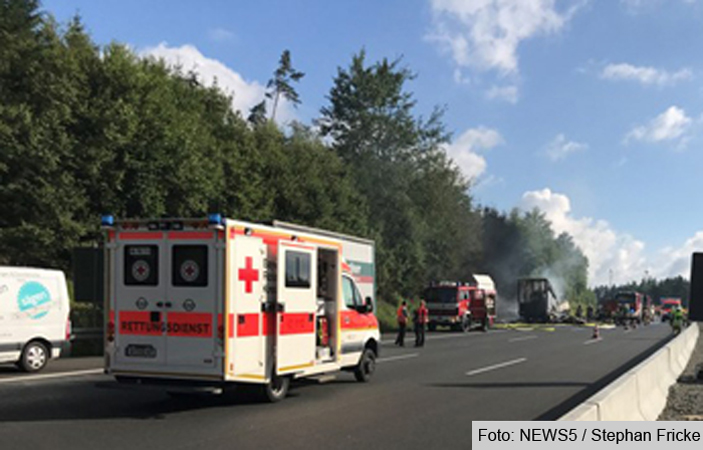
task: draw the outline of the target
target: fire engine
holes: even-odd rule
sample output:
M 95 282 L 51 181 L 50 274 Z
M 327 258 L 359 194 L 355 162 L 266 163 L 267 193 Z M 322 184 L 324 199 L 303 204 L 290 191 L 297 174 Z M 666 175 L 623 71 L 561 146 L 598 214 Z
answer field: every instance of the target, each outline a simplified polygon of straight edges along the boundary
M 429 319 L 428 327 L 432 332 L 439 326 L 448 326 L 454 330 L 468 331 L 478 324 L 484 332 L 494 323 L 496 312 L 496 299 L 497 295 L 493 281 L 488 275 L 472 275 L 473 280 L 469 282 L 442 281 L 437 283 L 432 283 L 424 292 L 424 298 L 427 303 Z
M 617 305 L 617 309 L 615 312 L 615 321 L 619 324 L 626 324 L 630 323 L 635 324 L 639 324 L 643 322 L 645 314 L 645 311 L 649 309 L 651 304 L 651 298 L 639 292 L 622 291 L 615 294 L 615 304 Z
M 105 361 L 106 373 L 113 375 L 118 382 L 165 385 L 169 387 L 215 387 L 222 390 L 244 385 L 258 390 L 266 400 L 274 402 L 285 398 L 292 379 L 327 374 L 341 370 L 352 371 L 358 381 L 367 382 L 373 374 L 380 341 L 378 322 L 373 312 L 373 242 L 354 237 L 282 223 L 269 226 L 227 219 L 213 213 L 205 219 L 116 220 L 111 216 L 103 217 L 102 223 L 105 234 L 105 283 L 107 320 Z M 363 277 L 355 276 L 353 267 L 363 268 Z M 369 295 L 363 299 L 360 284 Z

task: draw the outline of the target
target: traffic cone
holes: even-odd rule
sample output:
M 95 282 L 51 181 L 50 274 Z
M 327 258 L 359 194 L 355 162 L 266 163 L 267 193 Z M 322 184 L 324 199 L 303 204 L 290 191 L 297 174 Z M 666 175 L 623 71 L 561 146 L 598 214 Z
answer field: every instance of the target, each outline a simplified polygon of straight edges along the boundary
M 600 339 L 600 336 L 598 324 L 595 324 L 593 330 L 592 340 L 593 339 Z

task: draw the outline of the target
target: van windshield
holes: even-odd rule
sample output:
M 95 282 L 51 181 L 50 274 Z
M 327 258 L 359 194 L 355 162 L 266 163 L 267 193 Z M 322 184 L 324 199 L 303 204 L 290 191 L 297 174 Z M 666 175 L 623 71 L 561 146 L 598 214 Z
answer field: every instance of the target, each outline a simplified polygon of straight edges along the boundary
M 426 289 L 424 297 L 428 303 L 457 303 L 457 288 L 453 287 L 448 287 L 446 288 L 430 288 Z

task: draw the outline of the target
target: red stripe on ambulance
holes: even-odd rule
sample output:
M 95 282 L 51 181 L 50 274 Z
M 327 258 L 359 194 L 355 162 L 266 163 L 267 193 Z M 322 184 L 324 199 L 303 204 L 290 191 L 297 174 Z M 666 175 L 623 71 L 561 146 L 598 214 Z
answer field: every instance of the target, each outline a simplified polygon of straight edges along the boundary
M 309 313 L 282 313 L 280 317 L 280 334 L 283 335 L 300 334 L 313 333 L 315 328 L 314 319 L 314 315 Z
M 118 235 L 118 240 L 158 240 L 163 239 L 163 232 L 120 232 Z
M 168 239 L 177 240 L 205 240 L 212 239 L 214 234 L 213 232 L 201 232 L 193 231 L 175 232 L 173 231 L 168 233 Z
M 251 313 L 249 314 L 237 314 L 237 337 L 245 337 L 258 336 L 260 332 L 259 325 L 260 313 Z
M 207 338 L 212 337 L 213 333 L 212 324 L 213 314 L 205 313 L 169 312 L 167 316 L 167 335 L 175 337 L 188 337 Z
M 118 334 L 124 335 L 159 336 L 163 334 L 163 322 L 159 321 L 155 322 L 151 322 L 151 313 L 147 311 L 118 311 L 119 323 Z

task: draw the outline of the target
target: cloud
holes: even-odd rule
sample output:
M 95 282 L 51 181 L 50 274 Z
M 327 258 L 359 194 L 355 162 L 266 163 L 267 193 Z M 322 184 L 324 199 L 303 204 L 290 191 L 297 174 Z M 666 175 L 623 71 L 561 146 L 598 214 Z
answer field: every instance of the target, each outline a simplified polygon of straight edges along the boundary
M 689 133 L 694 120 L 687 116 L 684 110 L 676 106 L 671 106 L 665 111 L 650 121 L 648 124 L 637 126 L 630 131 L 625 137 L 624 142 L 639 141 L 650 143 L 657 143 L 667 141 L 676 142 L 679 148 L 684 147 L 690 138 Z
M 470 128 L 465 131 L 455 140 L 450 144 L 446 145 L 445 149 L 448 155 L 459 168 L 467 179 L 472 180 L 476 180 L 479 176 L 485 172 L 487 165 L 485 158 L 477 152 L 483 150 L 488 150 L 504 143 L 504 139 L 497 130 L 484 127 Z
M 143 57 L 152 57 L 163 60 L 169 65 L 174 67 L 179 66 L 186 72 L 191 70 L 197 73 L 202 83 L 207 86 L 212 86 L 216 82 L 218 86 L 233 97 L 232 102 L 233 109 L 241 112 L 245 118 L 248 114 L 250 108 L 264 99 L 265 86 L 256 80 L 248 81 L 241 75 L 218 60 L 206 57 L 194 45 L 183 45 L 179 47 L 171 47 L 162 41 L 158 46 L 146 48 L 138 53 Z M 295 118 L 294 110 L 288 102 L 284 101 L 279 104 L 276 120 L 280 123 L 286 123 Z
M 698 231 L 690 238 L 685 241 L 679 248 L 666 247 L 659 252 L 658 259 L 659 263 L 654 265 L 650 272 L 653 276 L 660 277 L 669 277 L 682 276 L 689 279 L 692 253 L 703 251 L 703 231 Z
M 518 90 L 517 86 L 513 85 L 507 86 L 494 86 L 489 89 L 486 93 L 486 98 L 493 100 L 502 100 L 514 104 L 516 104 L 518 100 Z
M 621 80 L 632 81 L 636 81 L 644 85 L 672 86 L 681 81 L 689 80 L 693 78 L 693 74 L 691 70 L 687 68 L 681 69 L 675 72 L 669 72 L 665 70 L 652 67 L 636 66 L 625 63 L 611 64 L 604 67 L 600 75 L 602 79 L 618 81 Z
M 538 207 L 552 224 L 553 230 L 558 234 L 565 232 L 572 236 L 574 242 L 583 252 L 589 261 L 589 282 L 590 286 L 608 284 L 611 270 L 613 274 L 613 282 L 622 283 L 642 277 L 647 266 L 644 253 L 645 243 L 625 233 L 620 233 L 614 230 L 607 221 L 594 219 L 589 217 L 574 217 L 571 211 L 571 201 L 566 195 L 557 193 L 546 188 L 541 190 L 525 192 L 522 197 L 520 208 L 528 211 Z
M 208 36 L 212 41 L 219 42 L 223 42 L 232 41 L 236 39 L 236 35 L 232 31 L 222 28 L 213 28 L 208 31 Z
M 640 12 L 647 9 L 652 9 L 663 4 L 664 4 L 665 0 L 620 0 L 621 4 L 622 4 L 627 8 L 629 12 L 634 13 Z M 691 4 L 695 4 L 698 0 L 680 0 L 680 3 Z
M 548 145 L 545 152 L 546 156 L 553 161 L 558 161 L 564 159 L 574 153 L 584 151 L 588 149 L 588 145 L 586 144 L 568 140 L 564 134 L 558 134 Z
M 438 44 L 442 50 L 450 54 L 454 62 L 461 67 L 470 67 L 481 70 L 494 70 L 504 74 L 518 74 L 518 58 L 517 51 L 521 42 L 536 36 L 552 34 L 560 31 L 585 1 L 567 1 L 570 6 L 564 11 L 557 10 L 554 0 L 430 0 L 433 17 L 433 28 L 426 38 Z

